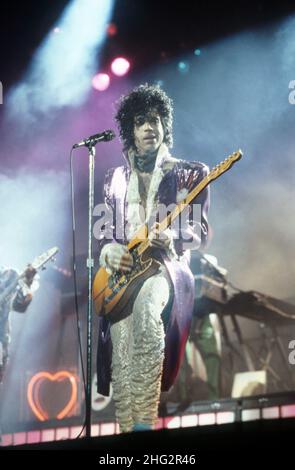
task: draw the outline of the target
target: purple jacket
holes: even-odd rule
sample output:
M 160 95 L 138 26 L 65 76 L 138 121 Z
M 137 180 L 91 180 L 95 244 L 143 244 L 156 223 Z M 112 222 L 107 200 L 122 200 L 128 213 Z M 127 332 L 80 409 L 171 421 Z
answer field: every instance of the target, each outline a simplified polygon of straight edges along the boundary
M 182 230 L 182 234 L 174 241 L 175 250 L 178 256 L 171 259 L 163 252 L 162 258 L 170 277 L 173 288 L 173 298 L 170 304 L 168 320 L 165 326 L 165 355 L 162 379 L 162 391 L 167 391 L 174 383 L 182 360 L 190 328 L 194 302 L 194 279 L 189 266 L 189 252 L 182 250 L 185 236 L 184 231 L 188 230 L 201 246 L 205 245 L 208 234 L 208 224 L 207 215 L 209 207 L 209 190 L 207 186 L 193 203 L 201 205 L 201 215 L 200 220 L 193 220 L 194 213 L 191 212 L 187 221 L 187 229 Z M 159 165 L 163 171 L 163 176 L 158 187 L 157 196 L 157 201 L 167 205 L 178 202 L 180 195 L 185 194 L 181 199 L 207 175 L 209 167 L 199 162 L 190 162 L 172 158 L 166 149 Z M 105 204 L 114 212 L 116 206 L 117 218 L 124 228 L 126 222 L 127 205 L 126 196 L 127 186 L 129 182 L 132 166 L 127 158 L 126 165 L 108 170 L 105 180 L 104 189 Z M 97 361 L 97 380 L 98 392 L 104 395 L 109 395 L 109 387 L 111 379 L 111 358 L 112 346 L 110 336 L 110 321 L 105 317 L 100 317 L 99 322 Z M 124 234 L 118 238 L 114 237 L 115 242 L 128 244 Z M 110 240 L 101 239 L 100 248 Z M 201 239 L 196 233 L 198 229 Z

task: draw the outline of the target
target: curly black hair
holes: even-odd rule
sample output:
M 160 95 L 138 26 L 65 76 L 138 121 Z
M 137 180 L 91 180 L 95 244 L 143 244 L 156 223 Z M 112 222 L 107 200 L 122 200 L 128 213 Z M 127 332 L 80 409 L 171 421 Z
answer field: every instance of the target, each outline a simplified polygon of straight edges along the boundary
M 134 119 L 136 115 L 146 115 L 152 110 L 156 110 L 159 114 L 161 118 L 164 131 L 164 143 L 166 143 L 168 147 L 172 147 L 173 141 L 172 131 L 173 115 L 173 104 L 172 99 L 168 97 L 166 93 L 157 85 L 151 85 L 145 84 L 137 87 L 127 95 L 121 97 L 117 104 L 117 112 L 115 116 L 119 129 L 124 148 L 125 151 L 133 147 L 135 150 L 134 137 Z

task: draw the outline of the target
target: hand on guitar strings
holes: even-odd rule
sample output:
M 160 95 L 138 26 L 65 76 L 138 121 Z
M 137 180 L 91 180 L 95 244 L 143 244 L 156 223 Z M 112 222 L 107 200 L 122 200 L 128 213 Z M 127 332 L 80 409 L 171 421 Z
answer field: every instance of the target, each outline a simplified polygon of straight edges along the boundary
M 106 260 L 107 265 L 113 270 L 120 270 L 124 272 L 130 272 L 132 268 L 133 264 L 133 258 L 126 246 L 119 244 L 109 244 L 107 249 Z
M 32 265 L 28 265 L 28 266 L 25 272 L 25 280 L 26 284 L 30 287 L 32 284 L 34 277 L 36 273 L 36 269 L 34 269 Z

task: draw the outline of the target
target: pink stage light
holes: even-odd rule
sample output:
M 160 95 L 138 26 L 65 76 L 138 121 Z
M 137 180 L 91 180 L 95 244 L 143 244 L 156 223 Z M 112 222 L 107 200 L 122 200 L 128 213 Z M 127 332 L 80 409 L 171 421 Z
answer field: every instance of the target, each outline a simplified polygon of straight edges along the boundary
M 109 25 L 108 23 L 107 29 L 107 33 L 109 37 L 115 36 L 117 33 L 117 27 L 115 23 L 110 23 Z
M 123 76 L 127 74 L 130 68 L 130 62 L 126 59 L 122 57 L 118 57 L 112 61 L 111 65 L 111 69 L 113 73 L 117 76 Z
M 99 91 L 104 91 L 109 87 L 110 83 L 110 78 L 108 74 L 103 73 L 99 73 L 95 75 L 92 80 L 92 85 L 94 88 L 95 89 Z

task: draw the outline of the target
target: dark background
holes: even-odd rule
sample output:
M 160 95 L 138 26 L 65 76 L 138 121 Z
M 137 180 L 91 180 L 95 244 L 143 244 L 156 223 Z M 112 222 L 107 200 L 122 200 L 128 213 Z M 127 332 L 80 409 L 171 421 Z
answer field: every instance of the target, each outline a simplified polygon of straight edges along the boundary
M 219 2 L 204 0 L 175 2 L 154 0 L 119 0 L 115 5 L 112 21 L 120 24 L 118 32 L 107 44 L 104 50 L 104 58 L 105 62 L 118 53 L 132 57 L 137 68 L 165 61 L 175 54 L 191 48 L 200 47 L 209 42 L 232 34 L 250 27 L 255 27 L 284 17 L 295 10 L 294 0 L 271 1 L 263 0 L 252 2 L 245 0 L 228 0 Z M 1 66 L 0 73 L 2 82 L 8 85 L 19 79 L 30 61 L 36 48 L 53 25 L 69 2 L 64 0 L 46 1 L 28 0 L 24 2 L 2 2 L 0 6 L 0 34 Z

